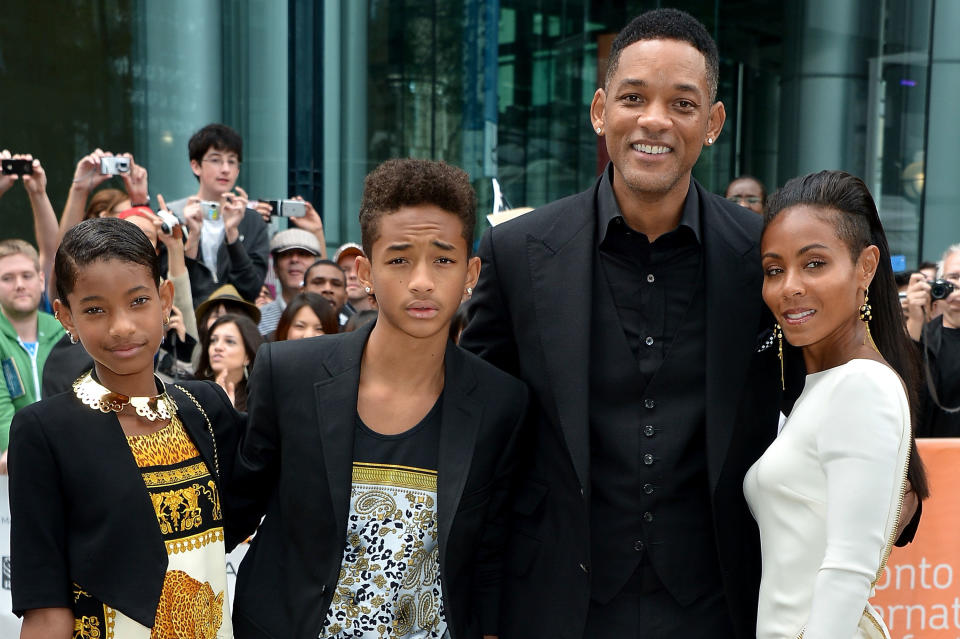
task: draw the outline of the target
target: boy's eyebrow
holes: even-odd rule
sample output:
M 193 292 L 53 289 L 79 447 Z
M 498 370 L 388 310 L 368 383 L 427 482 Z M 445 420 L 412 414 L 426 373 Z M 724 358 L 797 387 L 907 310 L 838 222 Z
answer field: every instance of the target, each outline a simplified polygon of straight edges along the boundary
M 433 245 L 444 250 L 454 250 L 455 246 L 451 244 L 436 239 L 432 241 Z
M 413 245 L 408 242 L 406 243 L 395 243 L 388 246 L 386 250 L 391 251 L 401 251 L 409 249 Z

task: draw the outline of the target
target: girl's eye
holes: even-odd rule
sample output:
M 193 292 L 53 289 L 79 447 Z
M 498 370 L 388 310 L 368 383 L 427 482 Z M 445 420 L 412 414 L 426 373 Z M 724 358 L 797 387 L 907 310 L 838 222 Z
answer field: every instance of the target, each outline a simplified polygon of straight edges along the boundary
M 146 296 L 141 296 L 133 300 L 133 305 L 140 305 L 144 304 L 148 302 L 150 298 Z
M 88 308 L 83 310 L 84 315 L 85 314 L 91 314 L 89 315 L 95 314 L 102 313 L 102 309 L 99 307 L 90 307 Z

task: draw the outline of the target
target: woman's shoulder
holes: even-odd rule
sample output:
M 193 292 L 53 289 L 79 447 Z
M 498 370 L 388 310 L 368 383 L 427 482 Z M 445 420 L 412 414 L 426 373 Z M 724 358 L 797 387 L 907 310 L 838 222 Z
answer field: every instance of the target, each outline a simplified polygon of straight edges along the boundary
M 894 400 L 899 400 L 901 396 L 905 399 L 906 395 L 902 381 L 898 374 L 885 362 L 862 358 L 855 358 L 841 365 L 823 372 L 829 380 L 831 390 L 835 393 L 851 393 L 851 400 L 864 393 L 872 396 Z

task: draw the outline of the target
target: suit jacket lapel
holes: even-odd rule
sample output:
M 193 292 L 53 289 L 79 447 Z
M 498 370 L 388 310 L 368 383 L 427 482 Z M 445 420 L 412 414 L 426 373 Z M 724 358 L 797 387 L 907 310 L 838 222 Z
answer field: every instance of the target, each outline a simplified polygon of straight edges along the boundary
M 568 205 L 554 220 L 554 224 L 539 237 L 528 235 L 527 244 L 533 298 L 546 366 L 546 385 L 553 394 L 556 411 L 554 417 L 561 427 L 581 486 L 587 491 L 589 486 L 589 343 L 591 328 L 592 275 L 595 249 L 595 217 L 598 180 L 594 188 L 571 199 Z
M 350 417 L 356 414 L 357 398 L 361 360 L 364 346 L 372 328 L 368 325 L 339 340 L 338 348 L 332 351 L 321 364 L 327 377 L 314 384 L 317 423 L 320 431 L 325 470 L 338 530 L 345 531 L 350 501 L 355 423 Z
M 740 386 L 753 355 L 762 309 L 760 298 L 762 275 L 759 265 L 759 237 L 752 238 L 719 206 L 709 201 L 699 185 L 695 183 L 700 197 L 705 248 L 707 320 L 706 325 L 706 421 L 707 458 L 711 492 L 716 486 L 732 439 L 739 400 L 743 391 Z
M 449 341 L 445 354 L 445 385 L 441 410 L 441 422 L 438 467 L 438 483 L 437 490 L 439 525 L 439 540 L 441 551 L 446 547 L 453 521 L 469 474 L 475 446 L 477 433 L 482 418 L 483 410 L 480 400 L 471 394 L 478 383 L 466 357 L 453 343 Z

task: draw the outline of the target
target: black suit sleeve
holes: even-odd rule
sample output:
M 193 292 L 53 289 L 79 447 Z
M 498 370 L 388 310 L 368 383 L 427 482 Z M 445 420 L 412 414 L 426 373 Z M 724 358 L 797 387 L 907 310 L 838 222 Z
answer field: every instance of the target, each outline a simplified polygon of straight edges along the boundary
M 11 574 L 13 578 L 12 598 L 14 614 L 21 616 L 26 610 L 49 607 L 72 607 L 72 584 L 68 572 L 67 527 L 66 515 L 68 508 L 59 479 L 61 473 L 50 445 L 35 411 L 26 410 L 18 412 L 13 419 L 8 459 L 9 471 L 9 494 L 11 514 Z
M 493 244 L 493 227 L 483 235 L 478 252 L 481 262 L 481 273 L 473 296 L 469 304 L 469 321 L 461 337 L 460 346 L 478 355 L 504 371 L 519 377 L 518 351 L 509 311 L 502 289 Z
M 252 532 L 256 527 L 265 513 L 268 500 L 279 479 L 281 442 L 273 389 L 273 374 L 270 344 L 264 344 L 258 352 L 248 385 L 249 389 L 247 423 L 236 453 L 230 491 L 237 510 L 238 523 Z
M 514 476 L 518 466 L 517 443 L 525 421 L 528 402 L 528 394 L 525 387 L 519 386 L 519 392 L 505 399 L 505 406 L 517 407 L 518 415 L 509 440 L 494 476 L 488 513 L 477 553 L 477 605 L 483 635 L 499 635 L 500 585 L 502 578 L 504 552 L 506 548 L 510 520 L 509 506 Z

